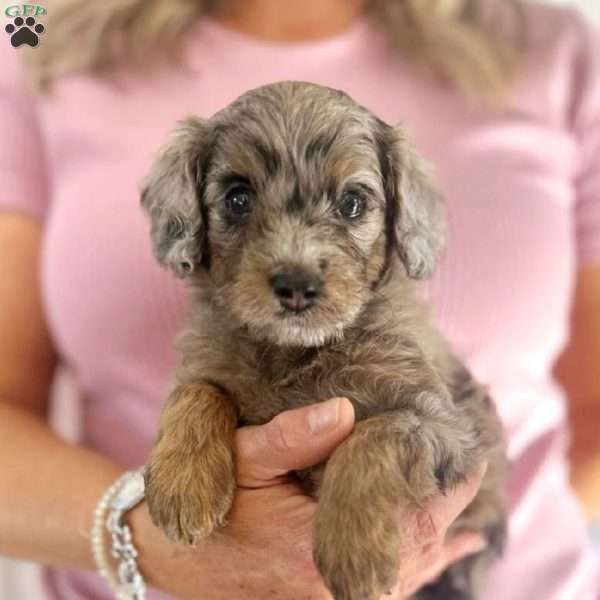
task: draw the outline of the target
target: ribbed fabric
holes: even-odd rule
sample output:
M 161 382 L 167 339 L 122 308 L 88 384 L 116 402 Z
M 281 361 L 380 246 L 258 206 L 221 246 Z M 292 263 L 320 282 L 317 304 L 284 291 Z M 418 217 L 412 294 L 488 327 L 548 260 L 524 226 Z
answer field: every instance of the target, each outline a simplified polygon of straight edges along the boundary
M 151 255 L 147 223 L 139 208 L 138 185 L 175 121 L 191 113 L 208 117 L 248 88 L 283 79 L 309 80 L 345 90 L 388 122 L 403 122 L 414 136 L 421 153 L 431 161 L 449 205 L 449 236 L 447 250 L 435 276 L 422 290 L 433 303 L 436 322 L 479 378 L 488 383 L 506 427 L 513 466 L 509 487 L 512 511 L 509 546 L 505 557 L 494 569 L 483 597 L 487 600 L 597 600 L 600 589 L 597 568 L 581 511 L 567 482 L 565 398 L 551 378 L 551 368 L 568 335 L 568 313 L 577 269 L 600 261 L 600 41 L 575 13 L 533 6 L 527 10 L 532 38 L 525 68 L 506 112 L 499 114 L 471 107 L 455 93 L 421 77 L 367 22 L 359 21 L 342 35 L 313 43 L 270 44 L 225 29 L 209 20 L 198 23 L 185 39 L 184 66 L 155 73 L 149 80 L 121 69 L 117 85 L 82 76 L 69 76 L 56 84 L 52 95 L 36 101 L 24 91 L 18 50 L 0 43 L 0 206 L 40 218 L 45 231 L 41 263 L 43 301 L 53 338 L 64 362 L 75 372 L 84 397 L 84 442 L 127 467 L 143 462 L 153 441 L 170 376 L 178 360 L 171 343 L 183 321 L 186 307 L 185 286 L 158 267 Z M 94 574 L 47 571 L 48 598 L 96 600 L 110 597 Z

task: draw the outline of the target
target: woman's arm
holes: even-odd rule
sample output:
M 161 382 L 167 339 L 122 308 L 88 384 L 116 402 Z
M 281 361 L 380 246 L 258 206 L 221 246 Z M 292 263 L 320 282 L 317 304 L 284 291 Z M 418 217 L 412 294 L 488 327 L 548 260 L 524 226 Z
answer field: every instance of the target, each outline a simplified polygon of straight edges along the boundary
M 589 517 L 593 519 L 600 519 L 600 264 L 583 269 L 578 275 L 571 319 L 571 336 L 569 344 L 559 360 L 556 370 L 557 376 L 567 393 L 570 401 L 570 418 L 572 430 L 571 460 L 572 464 L 572 481 L 585 507 Z
M 53 434 L 46 422 L 48 394 L 56 360 L 43 317 L 38 286 L 38 254 L 41 234 L 39 224 L 32 219 L 8 212 L 0 214 L 0 252 L 3 270 L 0 280 L 0 441 L 0 553 L 42 562 L 84 568 L 93 568 L 93 562 L 87 538 L 94 506 L 102 492 L 121 471 L 117 466 L 89 451 L 69 445 Z

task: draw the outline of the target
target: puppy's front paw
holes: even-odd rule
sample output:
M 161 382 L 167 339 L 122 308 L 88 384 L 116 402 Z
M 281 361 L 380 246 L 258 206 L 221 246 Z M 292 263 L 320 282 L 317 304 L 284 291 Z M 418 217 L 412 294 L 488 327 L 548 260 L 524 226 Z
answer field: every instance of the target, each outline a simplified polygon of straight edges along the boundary
M 376 506 L 343 507 L 326 505 L 320 501 L 317 510 L 313 540 L 313 558 L 326 586 L 331 592 L 335 600 L 377 600 L 394 587 L 397 579 L 399 538 L 396 523 L 392 520 L 389 527 L 384 526 L 385 519 Z
M 191 456 L 187 453 L 156 448 L 146 469 L 146 500 L 152 520 L 172 541 L 187 544 L 194 544 L 210 535 L 214 529 L 225 524 L 225 518 L 231 506 L 235 484 L 233 466 L 224 456 Z

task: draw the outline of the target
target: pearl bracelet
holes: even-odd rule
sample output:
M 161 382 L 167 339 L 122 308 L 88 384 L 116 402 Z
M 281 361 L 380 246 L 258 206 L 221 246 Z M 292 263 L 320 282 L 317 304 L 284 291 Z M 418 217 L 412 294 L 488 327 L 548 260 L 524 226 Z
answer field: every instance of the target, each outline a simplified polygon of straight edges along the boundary
M 123 520 L 124 514 L 144 499 L 144 469 L 138 469 L 124 474 L 108 488 L 96 506 L 91 533 L 91 545 L 98 572 L 104 578 L 117 600 L 145 600 L 145 582 L 137 567 L 137 551 L 133 543 L 130 527 Z M 105 545 L 105 529 L 110 533 L 112 540 L 111 554 L 118 560 L 117 575 L 113 573 L 108 560 Z

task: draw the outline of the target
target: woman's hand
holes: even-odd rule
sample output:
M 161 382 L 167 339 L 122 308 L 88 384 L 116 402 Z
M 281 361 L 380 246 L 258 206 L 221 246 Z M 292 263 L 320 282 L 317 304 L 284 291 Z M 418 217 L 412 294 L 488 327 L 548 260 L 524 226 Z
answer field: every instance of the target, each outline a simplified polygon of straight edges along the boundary
M 347 400 L 331 400 L 325 403 L 281 414 L 264 426 L 240 428 L 236 433 L 237 489 L 233 507 L 228 517 L 228 525 L 193 548 L 171 544 L 151 522 L 144 503 L 130 514 L 134 537 L 140 552 L 140 569 L 150 583 L 181 600 L 261 600 L 268 598 L 283 600 L 330 600 L 312 561 L 311 550 L 311 525 L 315 505 L 287 475 L 292 470 L 310 466 L 325 460 L 352 430 L 354 423 L 353 408 Z
M 291 471 L 322 463 L 352 430 L 355 421 L 352 406 L 346 399 L 335 399 L 327 402 L 283 413 L 264 426 L 240 428 L 236 434 L 237 480 L 238 488 L 227 526 L 193 548 L 182 547 L 169 542 L 151 522 L 145 504 L 132 511 L 131 518 L 136 543 L 140 550 L 140 567 L 149 582 L 181 600 L 250 600 L 268 598 L 283 600 L 331 600 L 312 561 L 311 548 L 311 531 L 315 504 L 287 474 Z M 444 546 L 443 541 L 445 530 L 476 493 L 481 480 L 477 477 L 447 496 L 434 499 L 428 507 L 429 518 L 425 512 L 400 515 L 400 526 L 407 531 L 407 543 L 402 550 L 399 582 L 393 597 L 402 598 L 436 576 L 447 564 L 482 548 L 482 541 L 469 533 Z
M 392 593 L 391 600 L 403 600 L 429 583 L 433 582 L 451 565 L 461 559 L 484 549 L 487 543 L 479 534 L 472 532 L 461 532 L 449 540 L 444 539 L 448 528 L 477 494 L 487 466 L 483 465 L 479 473 L 472 477 L 464 484 L 450 491 L 444 496 L 440 495 L 430 500 L 423 510 L 402 512 L 400 516 L 400 526 L 402 531 L 406 532 L 400 552 L 400 570 L 397 584 Z

